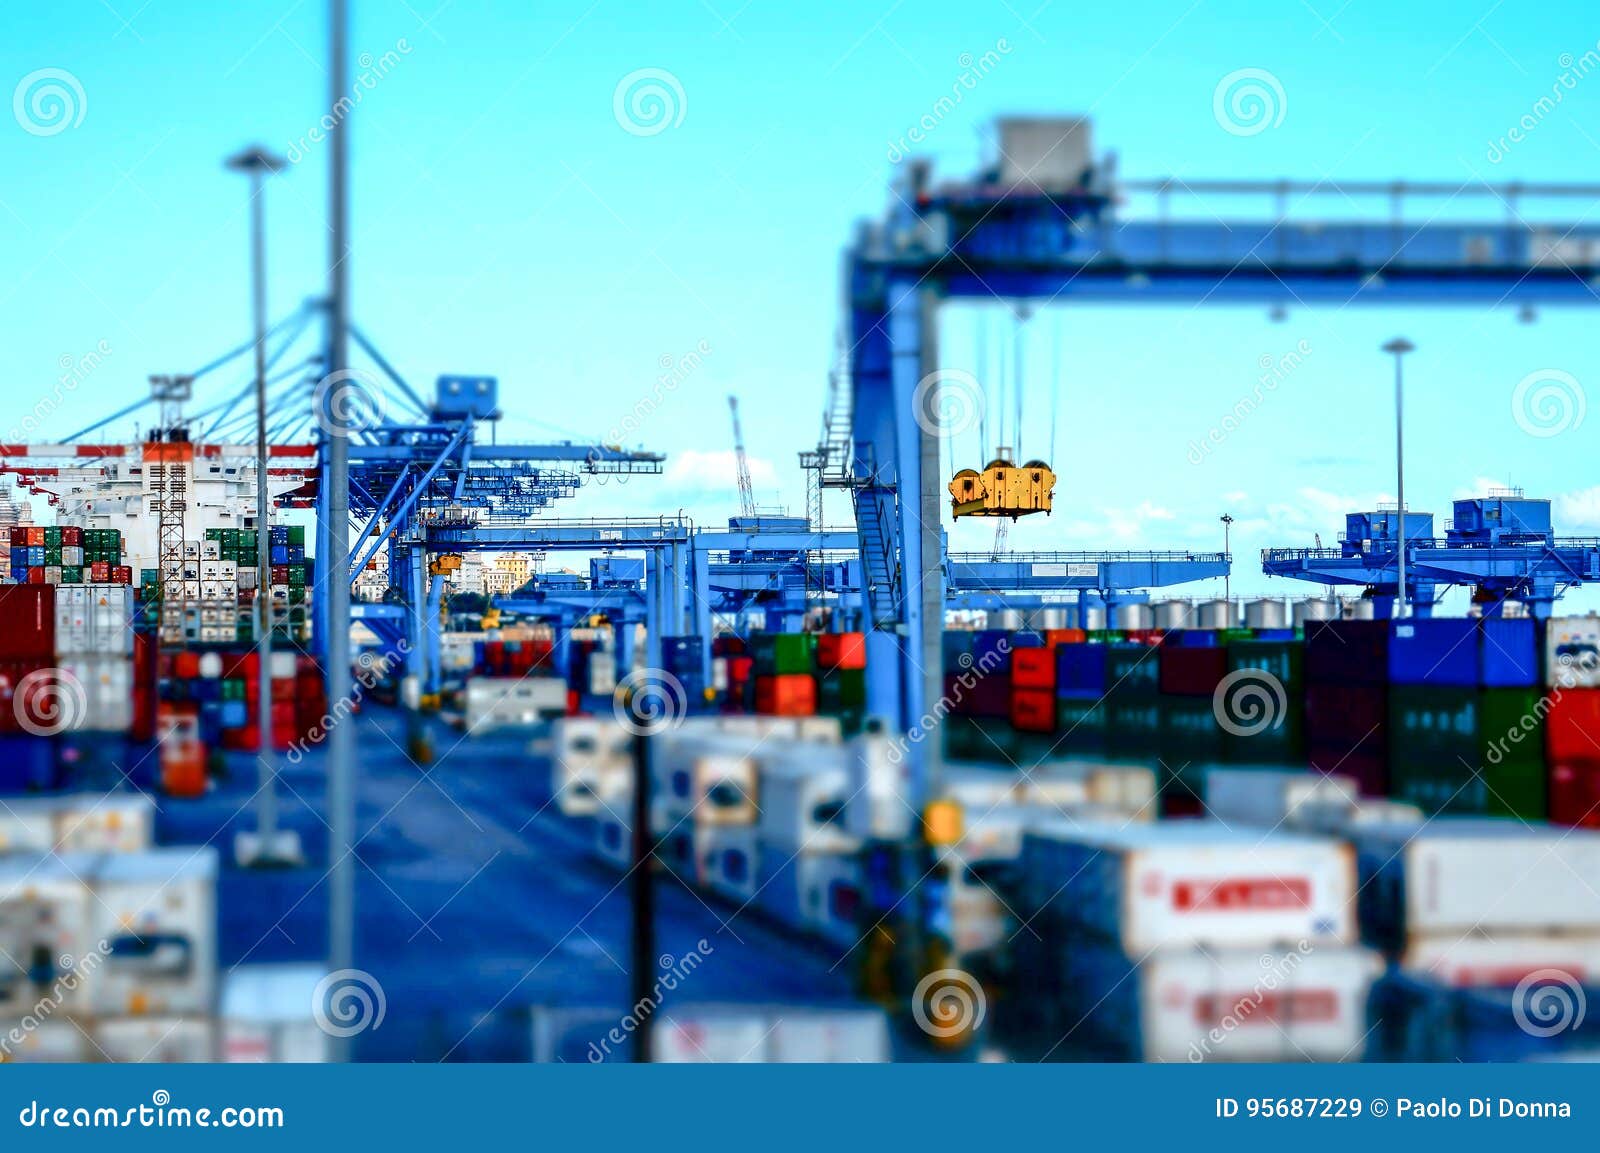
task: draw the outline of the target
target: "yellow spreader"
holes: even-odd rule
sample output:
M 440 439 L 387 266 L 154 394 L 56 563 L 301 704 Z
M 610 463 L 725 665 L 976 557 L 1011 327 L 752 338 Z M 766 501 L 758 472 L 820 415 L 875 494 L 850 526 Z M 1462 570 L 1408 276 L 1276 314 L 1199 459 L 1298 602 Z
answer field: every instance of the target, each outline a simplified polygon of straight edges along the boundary
M 948 487 L 952 500 L 952 514 L 958 518 L 969 516 L 1005 516 L 1015 520 L 1022 516 L 1051 511 L 1055 474 L 1046 463 L 1034 459 L 1019 467 L 1006 459 L 995 459 L 980 472 L 966 468 L 956 473 Z

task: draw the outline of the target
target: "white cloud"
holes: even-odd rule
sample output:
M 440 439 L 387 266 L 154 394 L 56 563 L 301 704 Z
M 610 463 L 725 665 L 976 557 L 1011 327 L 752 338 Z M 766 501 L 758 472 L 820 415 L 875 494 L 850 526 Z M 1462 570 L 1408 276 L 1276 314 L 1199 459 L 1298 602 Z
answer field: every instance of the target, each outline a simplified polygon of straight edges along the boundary
M 664 479 L 665 485 L 677 491 L 708 492 L 737 491 L 737 464 L 735 451 L 731 449 L 708 451 L 689 449 L 671 452 Z M 758 502 L 770 502 L 778 484 L 777 471 L 772 462 L 760 457 L 751 456 L 747 459 Z
M 1553 521 L 1558 536 L 1592 535 L 1600 532 L 1600 485 L 1558 495 L 1553 502 Z

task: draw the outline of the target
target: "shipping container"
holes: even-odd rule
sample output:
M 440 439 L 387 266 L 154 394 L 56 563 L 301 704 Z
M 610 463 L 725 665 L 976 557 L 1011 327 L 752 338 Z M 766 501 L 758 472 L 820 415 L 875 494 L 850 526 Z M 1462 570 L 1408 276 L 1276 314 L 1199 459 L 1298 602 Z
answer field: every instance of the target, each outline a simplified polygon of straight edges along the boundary
M 1231 830 L 1219 822 L 1182 820 L 1095 833 L 1044 824 L 1027 833 L 1024 850 L 1025 917 L 1044 909 L 1065 923 L 1118 945 L 1135 958 L 1153 949 L 1197 944 L 1246 946 L 1305 941 L 1337 943 L 1354 941 L 1355 858 L 1349 847 L 1329 839 L 1252 829 Z
M 1414 618 L 1391 622 L 1388 646 L 1388 677 L 1391 684 L 1435 687 L 1476 685 L 1480 680 L 1479 657 L 1480 638 L 1476 621 L 1469 618 Z

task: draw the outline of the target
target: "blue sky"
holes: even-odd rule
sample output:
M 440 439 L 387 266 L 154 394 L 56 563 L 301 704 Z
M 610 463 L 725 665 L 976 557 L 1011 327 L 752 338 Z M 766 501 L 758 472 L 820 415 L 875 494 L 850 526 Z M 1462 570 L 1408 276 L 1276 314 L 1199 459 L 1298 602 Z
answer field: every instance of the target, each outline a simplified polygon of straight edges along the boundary
M 946 176 L 967 173 L 982 156 L 983 127 L 1002 112 L 1087 112 L 1126 176 L 1578 181 L 1600 169 L 1600 71 L 1585 77 L 1497 164 L 1486 153 L 1600 36 L 1592 6 L 1550 2 L 1531 12 L 1493 3 L 1153 2 L 1129 9 L 1009 0 L 944 3 L 511 3 L 504 0 L 357 0 L 353 49 L 394 59 L 353 117 L 356 317 L 414 382 L 448 371 L 497 374 L 509 414 L 500 438 L 603 435 L 652 388 L 661 361 L 705 343 L 712 351 L 635 438 L 674 457 L 666 479 L 584 492 L 571 514 L 686 510 L 713 520 L 734 506 L 726 393 L 740 394 L 759 501 L 802 510 L 804 487 L 794 453 L 815 442 L 838 307 L 839 252 L 858 218 L 882 211 L 891 147 L 955 82 L 963 54 L 1009 49 L 922 148 Z M 1055 423 L 1058 514 L 1017 525 L 1014 548 L 1219 546 L 1218 514 L 1235 514 L 1236 592 L 1299 590 L 1261 577 L 1251 559 L 1262 545 L 1332 541 L 1345 510 L 1393 496 L 1389 368 L 1376 346 L 1402 329 L 1420 346 L 1410 377 L 1408 497 L 1444 517 L 1451 498 L 1497 482 L 1556 498 L 1561 531 L 1600 535 L 1600 482 L 1592 468 L 1596 415 L 1560 436 L 1530 437 L 1513 418 L 1512 393 L 1529 372 L 1560 370 L 1594 393 L 1600 357 L 1577 309 L 1521 325 L 1511 310 L 1295 311 L 1279 324 L 1251 309 L 1122 311 L 1074 306 L 1031 321 L 1024 453 L 1044 455 Z M 42 68 L 68 70 L 81 88 L 80 121 L 49 136 L 0 124 L 0 358 L 14 397 L 48 392 L 63 359 L 106 341 L 112 351 L 40 434 L 65 434 L 141 392 L 148 373 L 192 369 L 246 334 L 244 187 L 220 159 L 251 139 L 303 157 L 270 188 L 274 312 L 321 290 L 325 240 L 325 148 L 300 143 L 327 108 L 321 3 L 69 0 L 7 7 L 0 66 L 7 87 Z M 1251 137 L 1226 133 L 1212 113 L 1218 80 L 1241 67 L 1270 70 L 1284 91 L 1281 122 Z M 672 127 L 651 136 L 625 132 L 613 110 L 619 80 L 644 68 L 669 71 L 682 89 Z M 1261 356 L 1281 356 L 1303 340 L 1312 351 L 1266 403 L 1197 466 L 1188 448 L 1255 386 Z M 950 310 L 946 363 L 972 366 L 973 309 Z M 962 522 L 954 546 L 986 548 L 993 528 Z M 959 468 L 986 454 L 972 435 L 956 441 Z M 1064 348 L 1059 383 L 1048 369 L 1057 328 Z

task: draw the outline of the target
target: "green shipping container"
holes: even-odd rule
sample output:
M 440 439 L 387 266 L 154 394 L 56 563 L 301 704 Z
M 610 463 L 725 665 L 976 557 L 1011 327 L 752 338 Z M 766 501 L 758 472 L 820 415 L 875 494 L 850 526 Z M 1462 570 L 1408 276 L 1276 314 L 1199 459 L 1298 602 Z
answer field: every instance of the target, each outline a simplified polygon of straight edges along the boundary
M 814 634 L 758 634 L 752 641 L 754 672 L 759 675 L 810 674 L 814 668 Z
M 1057 729 L 1058 749 L 1070 753 L 1103 755 L 1106 749 L 1110 712 L 1108 704 L 1100 700 L 1059 699 L 1057 703 Z
M 305 546 L 305 528 L 301 525 L 290 525 L 288 528 L 288 543 L 292 546 Z
M 71 584 L 78 584 L 83 583 L 84 577 L 84 569 L 80 566 L 64 566 L 62 570 L 62 583 Z
M 1478 689 L 1468 688 L 1391 685 L 1389 691 L 1389 741 L 1391 763 L 1401 763 L 1476 766 L 1479 750 L 1479 712 Z
M 1478 765 L 1487 790 L 1485 811 L 1492 815 L 1516 816 L 1526 820 L 1542 820 L 1548 815 L 1547 770 L 1544 755 L 1543 703 L 1538 689 L 1492 688 L 1480 691 L 1480 744 Z
M 1136 695 L 1154 697 L 1159 693 L 1159 672 L 1158 649 L 1154 646 L 1118 643 L 1111 645 L 1107 657 L 1107 691 L 1119 695 Z
M 1197 761 L 1218 761 L 1224 756 L 1224 731 L 1218 723 L 1211 698 L 1183 698 L 1170 696 L 1160 698 L 1161 753 L 1164 760 L 1176 764 Z
M 1113 754 L 1137 756 L 1159 753 L 1161 736 L 1161 698 L 1153 696 L 1143 698 L 1119 692 L 1109 699 L 1108 747 Z
M 1241 640 L 1228 645 L 1226 652 L 1228 672 L 1254 669 L 1268 673 L 1288 690 L 1302 683 L 1303 646 L 1300 642 Z

